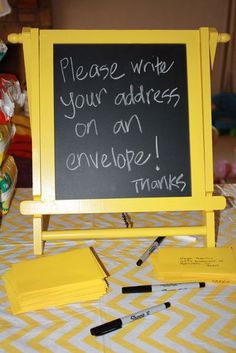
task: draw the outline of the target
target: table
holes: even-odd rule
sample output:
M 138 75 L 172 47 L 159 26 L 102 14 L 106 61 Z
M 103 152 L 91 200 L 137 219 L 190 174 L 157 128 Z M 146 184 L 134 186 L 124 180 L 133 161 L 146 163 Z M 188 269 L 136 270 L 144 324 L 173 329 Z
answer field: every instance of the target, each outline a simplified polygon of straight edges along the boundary
M 97 302 L 77 303 L 23 314 L 16 316 L 11 314 L 7 297 L 1 279 L 0 284 L 0 353 L 34 353 L 39 352 L 68 353 L 75 352 L 98 353 L 153 353 L 203 353 L 207 352 L 212 353 L 235 352 L 236 342 L 236 286 L 226 286 L 207 284 L 205 288 L 169 292 L 125 295 L 121 293 L 121 287 L 156 282 L 150 258 L 140 267 L 136 267 L 136 261 L 155 238 L 155 234 L 153 239 L 147 239 L 68 241 L 58 241 L 46 244 L 45 255 L 68 250 L 75 247 L 92 246 L 110 274 L 108 278 L 109 287 L 108 293 Z M 27 259 L 34 258 L 32 236 L 32 217 L 19 214 L 20 201 L 32 198 L 31 189 L 17 189 L 9 213 L 1 219 L 0 254 L 0 276 L 4 273 L 11 264 Z M 223 187 L 217 186 L 217 192 L 229 196 L 229 207 L 220 213 L 219 222 L 219 233 L 217 239 L 217 246 L 236 246 L 236 214 L 235 207 L 236 185 L 226 185 Z M 100 337 L 95 337 L 90 334 L 90 328 L 109 321 L 169 300 L 172 305 L 169 309 L 129 324 L 117 331 Z M 51 217 L 50 227 L 62 226 L 99 227 L 104 228 L 124 225 L 121 215 L 114 214 L 100 215 L 63 215 Z M 135 225 L 141 227 L 147 224 L 151 226 L 175 224 L 183 220 L 192 224 L 198 224 L 200 215 L 196 212 L 181 214 L 177 212 L 169 215 L 163 214 L 135 214 L 131 215 Z M 202 246 L 202 237 L 168 237 L 160 246 Z

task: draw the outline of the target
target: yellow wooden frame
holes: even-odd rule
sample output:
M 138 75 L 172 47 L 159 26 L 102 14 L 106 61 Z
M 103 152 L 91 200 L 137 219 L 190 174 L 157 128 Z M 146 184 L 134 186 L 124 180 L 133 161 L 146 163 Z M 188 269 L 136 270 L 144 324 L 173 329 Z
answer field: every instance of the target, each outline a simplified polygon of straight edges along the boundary
M 196 30 L 43 30 L 24 28 L 21 34 L 11 34 L 8 39 L 14 43 L 19 42 L 23 43 L 29 99 L 30 116 L 31 120 L 33 155 L 33 200 L 21 202 L 21 213 L 33 215 L 34 247 L 35 254 L 41 254 L 43 241 L 62 238 L 69 239 L 129 237 L 137 237 L 135 228 L 131 229 L 85 230 L 62 230 L 49 231 L 44 225 L 48 214 L 65 214 L 127 212 L 189 211 L 194 210 L 204 211 L 204 221 L 202 226 L 196 227 L 146 228 L 137 231 L 139 236 L 152 236 L 160 234 L 170 235 L 197 234 L 206 236 L 206 246 L 215 246 L 215 239 L 214 210 L 219 210 L 225 208 L 225 199 L 220 196 L 213 196 L 213 174 L 211 110 L 210 69 L 213 64 L 217 42 L 226 42 L 230 37 L 226 34 L 218 34 L 215 29 L 203 28 Z M 54 128 L 54 110 L 53 53 L 53 44 L 74 44 L 90 43 L 97 44 L 153 43 L 158 44 L 185 44 L 187 53 L 187 64 L 189 125 L 192 196 L 188 197 L 135 198 L 123 199 L 67 200 L 55 200 L 55 193 Z

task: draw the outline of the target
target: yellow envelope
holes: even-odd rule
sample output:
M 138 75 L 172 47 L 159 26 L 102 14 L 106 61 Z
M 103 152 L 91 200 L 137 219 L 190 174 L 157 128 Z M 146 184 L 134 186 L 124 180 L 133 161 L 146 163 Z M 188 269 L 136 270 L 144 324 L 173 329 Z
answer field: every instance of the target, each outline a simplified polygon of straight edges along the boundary
M 31 310 L 35 310 L 60 305 L 98 299 L 107 292 L 107 284 L 104 277 L 108 276 L 91 248 L 83 248 L 69 251 L 53 255 L 49 255 L 15 264 L 12 265 L 11 269 L 2 276 L 10 303 L 12 311 L 16 314 Z
M 218 283 L 225 281 L 233 283 L 236 282 L 236 253 L 234 248 L 230 247 L 223 247 L 221 248 L 160 248 L 157 253 L 151 254 L 151 261 L 154 267 L 156 277 L 161 280 L 178 281 L 178 282 L 186 280 L 189 281 L 193 280 L 202 281 L 213 281 L 218 280 Z

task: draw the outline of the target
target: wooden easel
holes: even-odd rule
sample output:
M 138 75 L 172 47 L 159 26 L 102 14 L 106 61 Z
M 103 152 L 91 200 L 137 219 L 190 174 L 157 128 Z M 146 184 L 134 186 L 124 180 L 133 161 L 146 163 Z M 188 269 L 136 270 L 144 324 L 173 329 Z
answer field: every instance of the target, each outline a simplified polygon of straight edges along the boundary
M 71 30 L 63 31 L 24 28 L 21 34 L 9 34 L 9 41 L 13 43 L 23 43 L 28 91 L 32 135 L 33 169 L 33 200 L 21 202 L 21 213 L 33 215 L 34 254 L 42 254 L 44 242 L 59 239 L 68 239 L 133 238 L 137 237 L 137 230 L 133 228 L 111 229 L 100 229 L 48 230 L 47 226 L 49 215 L 54 214 L 68 214 L 126 212 L 190 211 L 197 210 L 203 212 L 203 222 L 200 226 L 148 228 L 138 228 L 138 237 L 150 237 L 162 235 L 170 236 L 175 235 L 201 235 L 205 236 L 207 247 L 215 247 L 215 224 L 214 211 L 224 209 L 226 200 L 220 196 L 213 196 L 213 175 L 210 77 L 210 70 L 214 61 L 217 43 L 221 42 L 226 43 L 229 39 L 229 34 L 219 34 L 215 29 L 202 28 L 198 30 L 184 31 L 91 31 Z M 53 82 L 53 44 L 58 43 L 66 44 L 87 43 L 95 43 L 105 43 L 182 43 L 186 44 L 187 50 L 190 126 L 190 133 L 192 196 L 186 197 L 136 198 L 107 199 L 81 200 L 56 200 L 55 195 L 55 176 L 53 112 L 52 92 Z M 48 145 L 45 150 L 45 140 Z

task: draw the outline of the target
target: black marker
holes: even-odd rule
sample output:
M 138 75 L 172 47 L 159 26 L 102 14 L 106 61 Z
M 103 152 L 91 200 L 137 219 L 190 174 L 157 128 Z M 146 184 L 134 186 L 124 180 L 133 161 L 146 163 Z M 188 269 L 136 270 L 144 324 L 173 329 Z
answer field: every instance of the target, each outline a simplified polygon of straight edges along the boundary
M 157 291 L 158 292 L 168 291 L 175 290 L 184 290 L 196 288 L 200 288 L 205 287 L 205 283 L 203 282 L 188 282 L 186 283 L 174 283 L 166 284 L 146 285 L 123 287 L 122 289 L 122 293 L 136 293 L 153 292 Z
M 163 236 L 161 236 L 157 238 L 156 239 L 152 244 L 144 253 L 136 263 L 137 266 L 143 265 L 142 264 L 150 255 L 154 250 L 156 250 L 164 239 L 165 237 Z
M 123 325 L 127 324 L 134 321 L 148 316 L 157 312 L 161 311 L 170 307 L 172 305 L 168 302 L 162 304 L 150 307 L 150 308 L 140 311 L 137 312 L 127 316 L 117 319 L 114 320 L 101 325 L 90 329 L 91 334 L 95 336 L 100 336 L 111 332 L 119 329 L 123 327 Z

